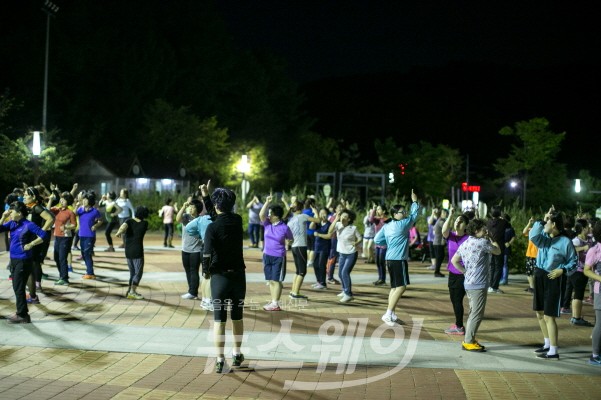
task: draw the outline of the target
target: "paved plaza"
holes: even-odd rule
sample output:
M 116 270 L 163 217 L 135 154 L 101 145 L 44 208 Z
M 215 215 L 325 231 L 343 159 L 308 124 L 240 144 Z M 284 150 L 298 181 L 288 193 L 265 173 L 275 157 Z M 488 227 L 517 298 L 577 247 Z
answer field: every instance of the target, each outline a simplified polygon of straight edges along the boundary
M 58 274 L 52 260 L 45 261 L 44 272 L 49 274 L 40 295 L 41 305 L 29 305 L 32 324 L 10 325 L 0 320 L 0 399 L 324 399 L 514 399 L 537 398 L 600 399 L 601 368 L 586 364 L 591 351 L 591 327 L 570 326 L 568 315 L 559 319 L 560 361 L 537 360 L 532 350 L 543 342 L 526 287 L 526 276 L 512 275 L 504 294 L 490 294 L 478 339 L 488 349 L 484 354 L 461 351 L 461 336 L 449 336 L 443 332 L 454 320 L 445 278 L 436 278 L 419 262 L 410 262 L 411 283 L 396 312 L 403 323 L 389 328 L 379 319 L 386 308 L 389 286 L 372 286 L 377 277 L 375 265 L 359 260 L 352 274 L 355 301 L 344 305 L 338 302 L 339 285 L 331 285 L 326 291 L 309 288 L 316 281 L 311 268 L 303 286 L 307 301 L 289 300 L 288 295 L 294 271 L 292 256 L 288 254 L 288 273 L 283 292 L 284 307 L 280 313 L 261 310 L 269 299 L 269 290 L 263 278 L 260 249 L 245 248 L 247 287 L 243 368 L 230 370 L 222 375 L 213 373 L 212 313 L 202 310 L 199 300 L 184 300 L 180 296 L 188 290 L 179 249 L 163 248 L 160 234 L 147 235 L 145 272 L 139 290 L 145 300 L 125 299 L 129 274 L 122 248 L 114 253 L 105 252 L 104 237 L 98 237 L 95 261 L 96 280 L 81 280 L 86 267 L 75 260 L 70 286 L 54 286 Z M 0 254 L 0 316 L 7 317 L 15 312 L 14 296 L 7 272 L 8 253 Z M 594 323 L 593 306 L 584 305 L 584 318 Z M 226 347 L 233 342 L 228 336 Z

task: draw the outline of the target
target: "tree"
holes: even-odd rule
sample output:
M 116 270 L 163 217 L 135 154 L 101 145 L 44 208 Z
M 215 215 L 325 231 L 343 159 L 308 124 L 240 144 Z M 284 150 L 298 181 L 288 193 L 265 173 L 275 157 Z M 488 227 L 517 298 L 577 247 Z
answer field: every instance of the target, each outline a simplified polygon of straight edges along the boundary
M 376 140 L 375 147 L 385 172 L 393 172 L 395 180 L 393 188 L 401 193 L 408 193 L 413 189 L 421 191 L 428 190 L 423 195 L 436 203 L 441 199 L 449 196 L 450 188 L 460 184 L 460 173 L 463 163 L 458 150 L 442 144 L 434 146 L 427 142 L 421 141 L 417 144 L 408 145 L 408 151 L 404 151 L 402 147 L 397 147 L 392 138 L 388 138 L 383 142 Z M 400 164 L 403 164 L 405 173 L 403 176 L 400 172 Z
M 534 118 L 528 121 L 520 121 L 516 123 L 514 128 L 504 127 L 498 133 L 504 136 L 514 136 L 520 144 L 512 144 L 511 150 L 508 157 L 498 159 L 494 164 L 495 170 L 501 174 L 498 183 L 506 183 L 509 179 L 517 177 L 522 183 L 523 196 L 529 201 L 523 204 L 556 204 L 566 197 L 566 166 L 557 162 L 556 158 L 560 150 L 560 145 L 565 137 L 565 132 L 555 133 L 549 129 L 549 122 L 544 118 Z
M 229 178 L 227 173 L 228 137 L 227 128 L 220 128 L 216 117 L 207 118 L 203 120 L 189 112 L 189 107 L 175 107 L 158 98 L 148 109 L 145 115 L 144 124 L 147 130 L 144 141 L 141 145 L 146 154 L 164 158 L 181 164 L 196 178 L 211 177 L 217 182 L 223 182 Z

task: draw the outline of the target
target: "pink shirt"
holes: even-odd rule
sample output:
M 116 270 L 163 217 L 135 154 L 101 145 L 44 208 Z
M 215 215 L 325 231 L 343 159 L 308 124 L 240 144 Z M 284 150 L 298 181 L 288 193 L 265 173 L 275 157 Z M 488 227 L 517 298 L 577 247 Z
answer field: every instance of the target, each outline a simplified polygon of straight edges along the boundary
M 595 274 L 600 275 L 596 268 L 596 265 L 601 262 L 601 243 L 597 243 L 596 245 L 589 249 L 586 255 L 585 264 L 591 266 L 592 270 Z M 601 282 L 594 280 L 594 293 L 599 295 L 600 291 L 600 286 Z
M 161 210 L 162 215 L 164 224 L 168 224 L 173 223 L 174 209 L 174 207 L 169 205 L 164 205 Z

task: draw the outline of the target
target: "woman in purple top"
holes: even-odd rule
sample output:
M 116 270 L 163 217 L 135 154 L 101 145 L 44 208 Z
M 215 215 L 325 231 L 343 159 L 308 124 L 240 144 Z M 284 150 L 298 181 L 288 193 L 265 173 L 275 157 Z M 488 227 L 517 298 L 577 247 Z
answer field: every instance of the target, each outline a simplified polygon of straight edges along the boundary
M 96 202 L 96 198 L 95 194 L 89 192 L 83 195 L 82 206 L 78 208 L 76 213 L 79 217 L 79 233 L 81 250 L 86 266 L 86 274 L 82 276 L 82 279 L 95 279 L 92 256 L 96 235 L 96 229 L 102 225 L 102 215 L 94 206 Z
M 445 333 L 452 335 L 465 335 L 465 330 L 463 322 L 464 312 L 464 307 L 463 303 L 466 293 L 464 286 L 464 274 L 452 265 L 451 260 L 459 247 L 468 237 L 466 233 L 467 226 L 469 222 L 469 218 L 464 214 L 459 215 L 454 221 L 454 231 L 450 230 L 452 220 L 455 209 L 451 207 L 447 218 L 442 228 L 442 235 L 446 240 L 448 248 L 448 255 L 449 261 L 447 267 L 449 272 L 448 283 L 450 298 L 452 304 L 455 317 L 455 323 L 445 330 Z
M 282 311 L 279 302 L 281 296 L 283 284 L 282 283 L 285 278 L 286 270 L 286 240 L 293 241 L 293 234 L 287 224 L 282 221 L 284 213 L 283 207 L 278 205 L 271 205 L 272 195 L 268 196 L 260 212 L 260 220 L 264 227 L 264 240 L 263 261 L 265 278 L 269 283 L 271 298 L 271 302 L 262 308 L 266 311 Z

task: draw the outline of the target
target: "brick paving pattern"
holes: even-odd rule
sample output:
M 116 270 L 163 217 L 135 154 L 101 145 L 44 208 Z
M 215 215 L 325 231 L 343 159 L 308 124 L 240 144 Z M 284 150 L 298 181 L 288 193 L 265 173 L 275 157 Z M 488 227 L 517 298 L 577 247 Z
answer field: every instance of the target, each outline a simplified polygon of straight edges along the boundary
M 138 291 L 145 296 L 145 300 L 135 301 L 124 298 L 127 287 L 127 267 L 123 252 L 105 253 L 103 238 L 99 236 L 95 261 L 98 280 L 86 281 L 80 279 L 86 267 L 75 261 L 70 286 L 53 286 L 57 274 L 52 261 L 46 260 L 44 270 L 51 278 L 42 285 L 41 304 L 29 306 L 33 324 L 10 326 L 0 320 L 0 399 L 345 399 L 523 399 L 527 398 L 578 399 L 600 399 L 601 369 L 585 365 L 590 353 L 591 328 L 570 326 L 568 315 L 558 319 L 561 361 L 540 361 L 532 367 L 532 348 L 541 342 L 541 337 L 523 277 L 512 278 L 503 295 L 489 294 L 484 320 L 479 331 L 479 341 L 488 345 L 490 351 L 481 355 L 458 351 L 462 337 L 446 335 L 443 331 L 454 321 L 445 279 L 430 279 L 432 272 L 419 262 L 410 262 L 411 284 L 396 313 L 403 322 L 402 331 L 407 339 L 423 319 L 421 330 L 416 332 L 417 351 L 406 367 L 398 368 L 398 359 L 366 357 L 367 361 L 358 361 L 351 374 L 344 363 L 320 363 L 316 354 L 296 353 L 280 346 L 266 354 L 246 353 L 246 367 L 221 374 L 210 373 L 213 359 L 198 352 L 198 348 L 212 348 L 211 340 L 197 339 L 198 332 L 211 331 L 212 314 L 201 309 L 198 301 L 180 299 L 187 287 L 179 250 L 162 249 L 160 235 L 154 234 L 147 238 L 145 273 Z M 378 335 L 394 344 L 394 333 L 382 332 L 381 316 L 386 307 L 388 288 L 370 285 L 377 276 L 375 266 L 359 260 L 353 272 L 356 300 L 346 305 L 338 303 L 336 295 L 340 288 L 332 285 L 328 290 L 311 290 L 310 285 L 314 280 L 310 268 L 302 293 L 310 297 L 307 302 L 293 302 L 287 298 L 290 284 L 286 282 L 282 297 L 287 304 L 282 312 L 265 312 L 260 307 L 269 300 L 269 291 L 260 277 L 262 273 L 260 250 L 244 249 L 249 279 L 244 323 L 246 332 L 269 346 L 274 343 L 283 325 L 289 321 L 290 333 L 294 338 L 317 338 L 321 327 L 334 319 L 350 324 L 354 320 L 366 339 Z M 14 297 L 6 270 L 0 273 L 0 316 L 14 314 Z M 166 335 L 158 346 L 150 342 L 148 331 Z M 186 346 L 169 340 L 173 331 L 189 342 Z M 594 313 L 590 305 L 584 305 L 584 317 L 594 323 Z M 311 383 L 314 388 L 297 389 L 295 382 Z M 293 275 L 292 258 L 289 254 L 288 279 Z M 7 264 L 8 256 L 5 252 L 0 258 L 0 263 Z M 86 337 L 100 341 L 84 346 Z M 424 351 L 433 347 L 454 350 Z M 324 390 L 320 384 L 337 386 Z

